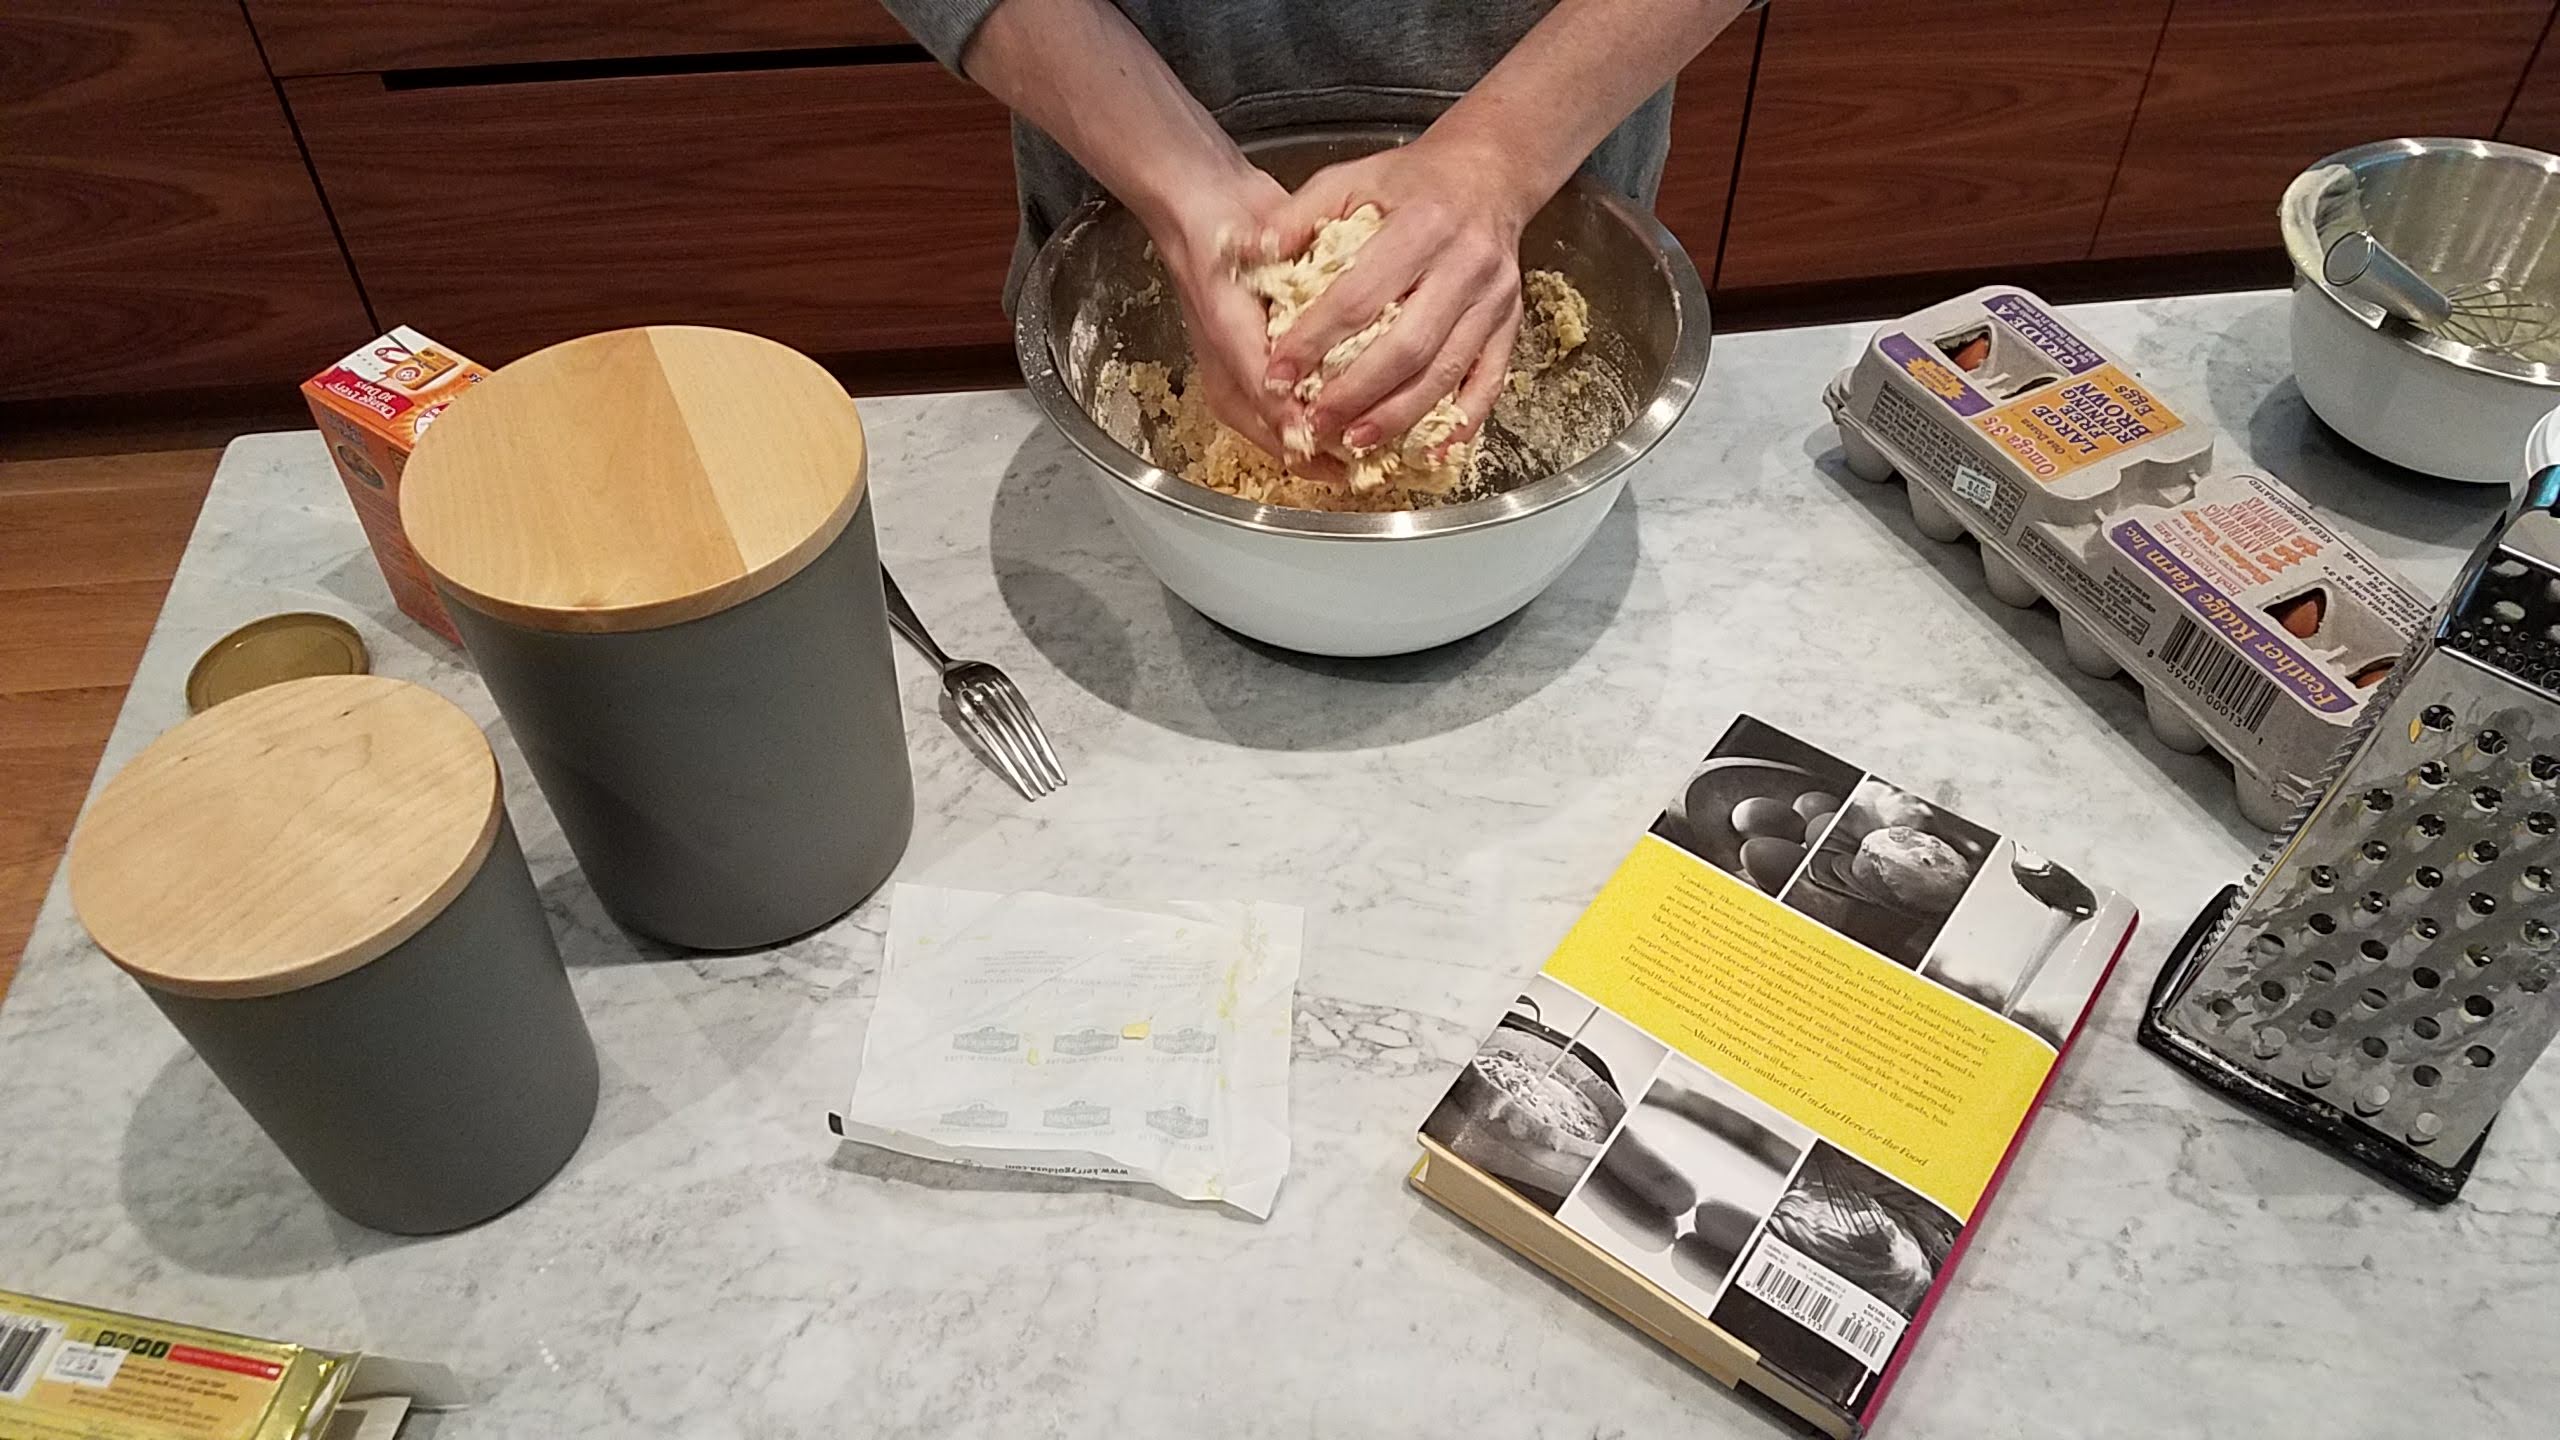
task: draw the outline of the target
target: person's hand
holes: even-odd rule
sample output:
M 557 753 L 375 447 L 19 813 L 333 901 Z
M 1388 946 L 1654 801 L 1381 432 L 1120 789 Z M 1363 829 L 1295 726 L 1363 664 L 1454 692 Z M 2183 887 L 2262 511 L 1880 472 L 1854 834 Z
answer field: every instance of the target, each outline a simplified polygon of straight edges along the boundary
M 1381 228 L 1327 292 L 1272 347 L 1260 398 L 1268 428 L 1283 433 L 1302 423 L 1319 448 L 1367 449 L 1402 435 L 1453 391 L 1467 422 L 1455 439 L 1472 438 L 1493 410 L 1521 320 L 1520 233 L 1538 201 L 1525 201 L 1504 165 L 1457 142 L 1427 134 L 1408 145 L 1327 168 L 1310 179 L 1263 232 L 1258 249 L 1269 256 L 1301 253 L 1322 224 L 1373 202 L 1384 214 Z M 1302 407 L 1291 392 L 1337 343 L 1373 322 L 1387 303 L 1401 303 L 1398 319 L 1339 375 L 1328 377 L 1314 405 Z
M 1241 283 L 1235 272 L 1238 255 L 1281 216 L 1290 197 L 1278 182 L 1237 155 L 1234 172 L 1216 184 L 1187 191 L 1159 213 L 1140 213 L 1175 289 L 1192 346 L 1191 384 L 1203 386 L 1211 410 L 1220 420 L 1274 456 L 1283 454 L 1276 409 L 1265 401 L 1260 383 L 1269 358 L 1265 304 Z

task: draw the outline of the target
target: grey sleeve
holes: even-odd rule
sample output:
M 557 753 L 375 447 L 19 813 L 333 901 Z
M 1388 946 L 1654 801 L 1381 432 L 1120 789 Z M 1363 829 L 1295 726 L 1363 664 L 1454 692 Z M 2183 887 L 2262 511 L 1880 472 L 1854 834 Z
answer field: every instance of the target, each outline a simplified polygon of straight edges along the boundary
M 955 73 L 961 73 L 961 58 L 974 34 L 1002 0 L 881 0 L 885 8 L 938 60 Z

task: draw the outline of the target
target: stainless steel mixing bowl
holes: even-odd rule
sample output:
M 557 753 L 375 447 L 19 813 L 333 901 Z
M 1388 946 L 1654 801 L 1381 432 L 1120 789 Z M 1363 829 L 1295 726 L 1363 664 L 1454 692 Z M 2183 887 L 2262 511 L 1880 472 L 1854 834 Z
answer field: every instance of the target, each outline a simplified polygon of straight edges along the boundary
M 2516 484 L 2522 474 L 2525 436 L 2560 402 L 2560 346 L 2512 355 L 2474 347 L 2390 320 L 2379 307 L 2326 282 L 2318 217 L 2324 173 L 2333 165 L 2351 169 L 2374 237 L 2440 287 L 2493 278 L 2526 295 L 2560 301 L 2560 157 L 2482 139 L 2394 139 L 2349 149 L 2322 160 L 2294 182 L 2280 209 L 2282 233 L 2297 274 L 2291 319 L 2297 379 L 2308 403 L 2331 427 L 2365 450 L 2423 473 L 2477 483 Z
M 1535 217 L 1522 238 L 1523 267 L 1561 270 L 1591 302 L 1593 345 L 1627 384 L 1635 418 L 1619 435 L 1579 462 L 1481 498 L 1428 510 L 1374 514 L 1312 512 L 1259 504 L 1190 484 L 1116 442 L 1090 417 L 1096 383 L 1109 359 L 1187 361 L 1187 337 L 1168 287 L 1140 301 L 1162 274 L 1133 215 L 1108 200 L 1077 210 L 1039 251 L 1016 310 L 1016 345 L 1028 389 L 1047 417 L 1090 462 L 1100 492 L 1135 548 L 1168 587 L 1212 619 L 1246 635 L 1295 650 L 1346 657 L 1404 653 L 1459 639 L 1518 611 L 1564 571 L 1588 542 L 1640 459 L 1684 412 L 1704 378 L 1711 336 L 1706 294 L 1689 258 L 1656 219 L 1596 183 L 1577 178 Z M 1248 142 L 1247 154 L 1292 186 L 1323 166 L 1403 142 L 1411 132 L 1382 129 L 1333 131 Z

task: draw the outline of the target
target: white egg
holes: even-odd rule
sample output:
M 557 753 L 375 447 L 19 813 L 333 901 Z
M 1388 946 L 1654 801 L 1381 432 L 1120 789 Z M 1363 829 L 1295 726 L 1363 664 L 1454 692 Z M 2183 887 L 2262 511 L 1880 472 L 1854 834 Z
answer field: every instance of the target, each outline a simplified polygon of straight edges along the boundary
M 1735 807 L 1731 817 L 1732 829 L 1745 839 L 1772 838 L 1793 842 L 1801 840 L 1804 832 L 1802 819 L 1784 802 L 1768 797 L 1755 797 L 1743 801 Z
M 1745 877 L 1765 892 L 1775 894 L 1795 872 L 1806 854 L 1805 846 L 1783 839 L 1764 837 L 1746 840 L 1740 848 L 1740 858 Z

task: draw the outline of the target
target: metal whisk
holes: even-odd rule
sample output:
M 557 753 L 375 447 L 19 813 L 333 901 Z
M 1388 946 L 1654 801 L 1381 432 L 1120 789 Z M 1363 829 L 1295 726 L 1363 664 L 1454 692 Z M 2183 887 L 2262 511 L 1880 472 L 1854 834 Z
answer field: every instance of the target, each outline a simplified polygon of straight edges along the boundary
M 2324 261 L 2324 278 L 2333 286 L 2376 305 L 2413 326 L 2469 346 L 2517 355 L 2560 338 L 2560 304 L 2515 290 L 2501 277 L 2489 277 L 2443 287 L 2416 271 L 2367 230 L 2358 226 L 2338 235 L 2329 244 Z
M 2435 332 L 2468 345 L 2515 354 L 2546 344 L 2560 333 L 2560 304 L 2514 292 L 2503 280 L 2493 277 L 2444 290 L 2449 312 Z

